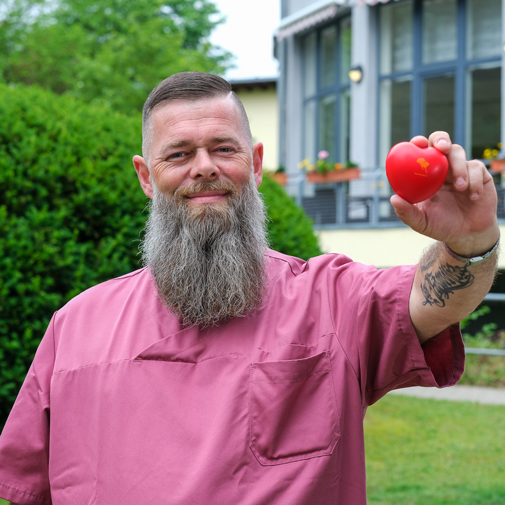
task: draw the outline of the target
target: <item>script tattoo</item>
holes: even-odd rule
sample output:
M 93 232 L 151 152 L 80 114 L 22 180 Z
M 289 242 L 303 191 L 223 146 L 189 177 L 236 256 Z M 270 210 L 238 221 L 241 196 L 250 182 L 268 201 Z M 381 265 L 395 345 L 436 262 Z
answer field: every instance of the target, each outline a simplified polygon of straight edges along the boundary
M 425 274 L 424 280 L 421 284 L 421 289 L 425 299 L 422 305 L 435 305 L 440 307 L 444 307 L 450 295 L 457 291 L 468 287 L 472 285 L 475 278 L 468 270 L 466 266 L 462 267 L 454 266 L 447 263 L 440 265 L 438 271 L 434 272 L 429 272 Z M 427 269 L 434 264 L 430 260 L 421 268 L 424 273 Z

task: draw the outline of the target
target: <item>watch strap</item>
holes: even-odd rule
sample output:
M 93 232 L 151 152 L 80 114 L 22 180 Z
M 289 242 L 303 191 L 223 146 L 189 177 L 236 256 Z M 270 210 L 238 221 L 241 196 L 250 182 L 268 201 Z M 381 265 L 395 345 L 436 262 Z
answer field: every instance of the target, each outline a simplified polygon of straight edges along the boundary
M 471 258 L 463 257 L 452 251 L 444 242 L 444 246 L 449 255 L 460 262 L 465 264 L 465 266 L 476 266 L 481 264 L 488 260 L 497 250 L 499 246 L 500 242 L 500 236 L 497 242 L 489 251 L 484 254 L 477 256 Z

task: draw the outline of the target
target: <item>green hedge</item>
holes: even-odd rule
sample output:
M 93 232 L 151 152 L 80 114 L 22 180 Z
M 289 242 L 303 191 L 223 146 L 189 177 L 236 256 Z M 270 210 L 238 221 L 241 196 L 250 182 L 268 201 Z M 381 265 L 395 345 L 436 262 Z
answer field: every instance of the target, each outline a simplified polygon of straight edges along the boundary
M 0 406 L 0 426 L 6 418 L 49 320 L 53 313 L 71 298 L 90 286 L 139 268 L 138 239 L 146 218 L 146 198 L 139 186 L 131 160 L 132 155 L 141 151 L 141 116 L 130 117 L 81 103 L 68 97 L 57 96 L 36 88 L 0 86 Z M 266 179 L 261 188 L 268 206 L 271 219 L 269 226 L 272 246 L 283 252 L 307 258 L 320 252 L 309 222 L 303 213 L 275 182 Z
M 314 234 L 311 221 L 304 212 L 284 190 L 281 186 L 265 174 L 260 189 L 267 207 L 269 219 L 268 228 L 271 248 L 284 253 L 306 259 L 322 254 L 318 244 L 317 238 Z

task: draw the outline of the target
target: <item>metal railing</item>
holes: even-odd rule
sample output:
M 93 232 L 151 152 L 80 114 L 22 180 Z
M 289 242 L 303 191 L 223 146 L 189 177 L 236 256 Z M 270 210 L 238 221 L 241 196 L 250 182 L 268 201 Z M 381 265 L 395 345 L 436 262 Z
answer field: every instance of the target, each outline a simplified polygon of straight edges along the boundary
M 302 205 L 306 213 L 313 221 L 316 229 L 334 228 L 373 228 L 402 226 L 389 201 L 392 191 L 387 180 L 384 170 L 380 169 L 362 169 L 360 179 L 345 182 L 322 184 L 311 184 L 305 181 L 304 177 L 298 177 L 295 183 L 298 202 Z M 499 175 L 494 177 L 498 194 L 498 220 L 505 220 L 505 183 Z

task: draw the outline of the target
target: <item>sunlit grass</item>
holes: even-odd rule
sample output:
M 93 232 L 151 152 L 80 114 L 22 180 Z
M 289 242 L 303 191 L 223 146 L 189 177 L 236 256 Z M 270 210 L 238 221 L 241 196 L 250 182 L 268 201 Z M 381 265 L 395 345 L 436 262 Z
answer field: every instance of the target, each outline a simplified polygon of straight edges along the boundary
M 505 432 L 505 406 L 491 406 L 466 403 L 388 396 L 369 409 L 365 421 L 369 505 L 503 505 L 505 501 L 505 444 L 502 437 Z

